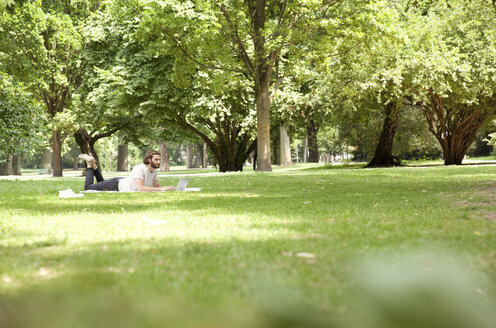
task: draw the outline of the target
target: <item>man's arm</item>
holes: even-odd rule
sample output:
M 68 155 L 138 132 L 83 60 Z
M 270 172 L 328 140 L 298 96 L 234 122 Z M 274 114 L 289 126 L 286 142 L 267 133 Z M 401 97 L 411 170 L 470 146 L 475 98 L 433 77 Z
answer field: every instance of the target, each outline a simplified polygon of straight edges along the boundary
M 158 179 L 154 181 L 153 182 L 153 186 L 155 187 L 164 189 L 165 187 L 165 190 L 173 190 L 177 189 L 173 186 L 167 186 L 161 187 L 159 183 Z
M 154 181 L 153 183 L 153 187 L 149 187 L 144 185 L 144 180 L 142 179 L 136 178 L 135 181 L 137 187 L 139 191 L 162 191 L 175 190 L 175 187 L 171 186 L 167 186 L 161 187 L 158 181 L 159 180 Z

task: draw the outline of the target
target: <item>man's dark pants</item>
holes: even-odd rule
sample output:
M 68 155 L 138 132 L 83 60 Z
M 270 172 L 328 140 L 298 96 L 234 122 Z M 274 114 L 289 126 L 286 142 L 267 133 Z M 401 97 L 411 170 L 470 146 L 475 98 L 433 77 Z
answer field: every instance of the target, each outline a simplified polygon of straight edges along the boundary
M 116 177 L 105 181 L 99 169 L 94 170 L 93 168 L 86 168 L 86 175 L 84 189 L 87 190 L 111 191 L 118 191 L 118 187 L 119 181 L 123 177 Z M 98 183 L 93 183 L 94 179 L 95 177 Z

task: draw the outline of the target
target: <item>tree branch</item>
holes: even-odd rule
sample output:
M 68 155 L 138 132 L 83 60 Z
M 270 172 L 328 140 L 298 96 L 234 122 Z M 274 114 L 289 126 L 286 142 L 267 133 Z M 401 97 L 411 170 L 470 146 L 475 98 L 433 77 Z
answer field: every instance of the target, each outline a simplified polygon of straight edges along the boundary
M 214 65 L 214 66 L 206 64 L 193 57 L 193 56 L 189 54 L 187 50 L 182 46 L 180 41 L 175 38 L 172 34 L 165 29 L 164 28 L 164 33 L 175 43 L 177 48 L 188 58 L 197 64 L 205 68 L 212 69 L 216 69 L 220 70 L 227 71 L 244 74 L 247 74 L 247 72 L 241 70 L 237 70 Z
M 254 72 L 254 66 L 246 51 L 246 48 L 243 41 L 241 39 L 238 32 L 237 27 L 233 22 L 230 17 L 223 3 L 220 7 L 220 9 L 223 14 L 223 15 L 233 32 L 234 42 L 237 44 L 240 57 L 248 68 L 252 75 Z
M 107 132 L 98 134 L 92 137 L 92 139 L 96 141 L 97 140 L 101 138 L 107 137 L 122 129 L 126 127 L 134 120 L 143 116 L 140 114 L 129 119 L 123 123 L 119 125 L 116 126 Z M 93 131 L 91 134 L 94 133 Z

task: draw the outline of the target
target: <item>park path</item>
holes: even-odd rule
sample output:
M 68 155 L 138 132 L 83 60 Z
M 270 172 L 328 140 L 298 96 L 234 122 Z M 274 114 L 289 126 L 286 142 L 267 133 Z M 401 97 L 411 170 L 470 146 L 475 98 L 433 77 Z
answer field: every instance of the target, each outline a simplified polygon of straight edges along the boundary
M 160 177 L 179 177 L 202 176 L 221 176 L 238 174 L 242 174 L 244 172 L 225 172 L 225 173 L 216 171 L 216 172 L 195 172 L 192 168 L 191 172 L 183 170 L 174 172 L 175 171 L 163 172 L 159 172 L 158 175 Z M 59 177 L 54 177 L 49 174 L 28 174 L 24 175 L 18 175 L 0 176 L 0 180 L 37 180 L 52 179 L 56 179 Z M 78 178 L 84 179 L 81 169 L 77 171 L 63 171 L 63 177 L 67 177 Z M 113 177 L 123 176 L 125 177 L 129 175 L 129 172 L 105 172 L 104 170 L 103 174 L 104 176 Z
M 251 172 L 253 171 L 235 172 L 193 172 L 197 169 L 191 169 L 187 170 L 182 170 L 165 172 L 159 172 L 159 177 L 180 177 L 203 176 L 221 176 L 239 174 L 243 174 L 247 172 Z M 20 175 L 0 176 L 0 180 L 31 180 L 54 179 L 58 179 L 49 174 L 27 174 L 25 175 Z M 462 165 L 467 166 L 496 166 L 496 160 L 488 160 L 483 162 L 467 161 Z M 81 170 L 67 170 L 63 172 L 64 177 L 78 177 L 83 179 L 84 177 Z M 274 171 L 285 171 L 300 170 L 304 168 L 304 167 L 299 166 L 280 167 L 273 165 Z M 129 172 L 104 172 L 104 176 L 114 177 L 117 176 L 128 176 Z M 441 164 L 429 165 L 409 165 L 408 168 L 412 168 L 421 169 L 438 166 L 444 166 Z M 312 166 L 316 166 L 314 163 Z M 197 170 L 203 170 L 202 168 Z M 341 164 L 339 163 L 334 165 Z

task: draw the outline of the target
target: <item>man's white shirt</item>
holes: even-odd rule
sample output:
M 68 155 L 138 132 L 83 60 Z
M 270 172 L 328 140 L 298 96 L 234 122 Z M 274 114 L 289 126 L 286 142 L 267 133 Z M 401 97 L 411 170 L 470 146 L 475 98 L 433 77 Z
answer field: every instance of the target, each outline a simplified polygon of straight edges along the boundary
M 144 180 L 144 186 L 153 186 L 153 183 L 158 180 L 157 170 L 154 169 L 153 172 L 150 172 L 147 165 L 143 164 L 139 164 L 134 167 L 129 177 L 120 180 L 118 187 L 119 191 L 127 192 L 134 191 L 139 190 L 136 184 L 135 179 L 140 179 Z

